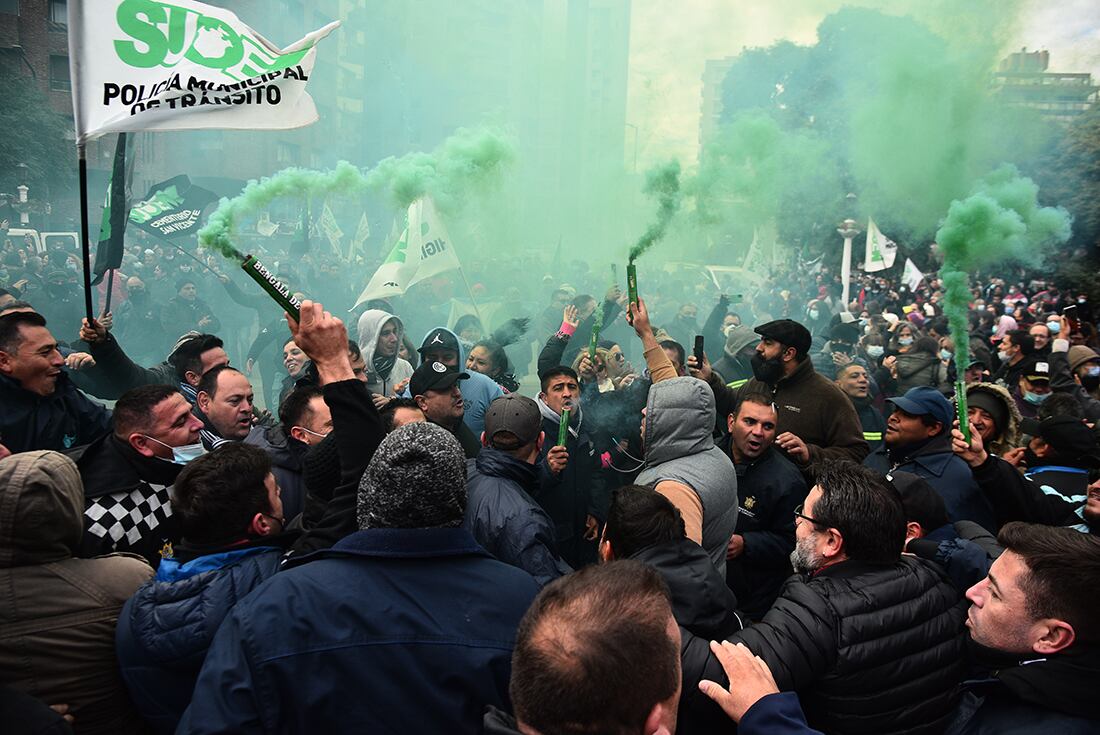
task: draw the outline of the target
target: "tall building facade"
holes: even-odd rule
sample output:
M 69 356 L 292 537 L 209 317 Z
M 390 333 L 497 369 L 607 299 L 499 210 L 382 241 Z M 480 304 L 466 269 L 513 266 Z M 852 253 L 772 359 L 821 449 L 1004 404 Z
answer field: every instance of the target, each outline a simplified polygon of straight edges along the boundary
M 1067 124 L 1096 103 L 1099 87 L 1093 82 L 1091 74 L 1055 72 L 1049 70 L 1050 54 L 1045 50 L 1029 52 L 1024 48 L 1019 52 L 1011 54 L 1002 61 L 998 70 L 993 77 L 993 86 L 996 94 L 1005 104 L 1037 110 L 1047 120 Z

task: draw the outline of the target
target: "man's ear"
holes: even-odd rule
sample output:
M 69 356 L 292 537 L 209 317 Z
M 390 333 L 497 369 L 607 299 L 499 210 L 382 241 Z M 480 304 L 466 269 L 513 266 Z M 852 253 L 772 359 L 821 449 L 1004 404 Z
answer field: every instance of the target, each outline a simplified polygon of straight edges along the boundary
M 733 428 L 735 424 L 735 417 L 732 413 L 727 416 L 727 428 L 730 433 L 732 433 Z
M 924 533 L 923 529 L 920 523 L 913 521 L 909 521 L 906 526 L 906 541 L 913 539 L 918 539 L 923 537 Z
M 797 350 L 792 347 L 787 347 L 783 352 L 781 356 L 781 360 L 785 362 L 788 361 L 794 361 L 797 356 Z
M 483 430 L 480 435 L 480 441 L 483 446 L 489 447 L 489 443 L 486 436 L 486 434 Z
M 834 559 L 842 553 L 843 549 L 843 536 L 836 528 L 830 528 L 825 531 L 826 540 L 823 552 L 823 556 L 828 559 Z
M 156 456 L 149 446 L 150 440 L 144 435 L 134 432 L 127 437 L 127 443 L 137 452 L 143 456 L 149 457 Z
M 14 356 L 4 351 L 0 350 L 0 373 L 9 374 L 13 371 Z
M 545 431 L 540 431 L 539 435 L 536 441 L 536 447 L 539 453 L 541 453 L 545 443 L 546 436 Z
M 642 732 L 646 735 L 671 735 L 671 732 L 663 722 L 668 719 L 666 703 L 658 702 L 653 708 L 647 717 Z
M 1040 638 L 1033 643 L 1033 650 L 1037 653 L 1047 655 L 1055 654 L 1068 648 L 1075 642 L 1076 636 L 1072 626 L 1066 622 L 1058 619 L 1046 618 L 1035 623 L 1043 628 Z
M 276 532 L 276 525 L 273 519 L 261 513 L 256 513 L 253 517 L 248 529 L 249 534 L 255 536 L 265 536 L 270 535 Z
M 306 432 L 302 427 L 298 426 L 292 426 L 289 433 L 292 438 L 304 443 L 308 443 L 306 440 Z
M 927 438 L 929 438 L 940 435 L 940 433 L 944 430 L 944 426 L 941 422 L 937 422 L 937 423 L 930 427 L 925 425 Z
M 413 396 L 413 399 L 422 412 L 426 412 L 427 401 L 423 395 Z
M 192 386 L 197 387 L 201 379 L 201 375 L 193 371 L 187 370 L 189 371 L 185 371 L 184 378 L 186 382 Z
M 204 391 L 199 391 L 196 396 L 196 403 L 202 412 L 206 413 L 211 401 L 210 395 Z

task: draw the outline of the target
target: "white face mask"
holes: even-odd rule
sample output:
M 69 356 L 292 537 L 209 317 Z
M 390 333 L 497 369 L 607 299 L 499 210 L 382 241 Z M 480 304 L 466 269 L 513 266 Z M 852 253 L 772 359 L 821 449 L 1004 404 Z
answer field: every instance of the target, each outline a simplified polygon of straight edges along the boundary
M 866 349 L 867 354 L 871 357 L 876 359 L 881 357 L 884 353 L 884 347 L 880 345 L 869 345 Z
M 201 441 L 195 444 L 172 447 L 148 435 L 142 435 L 146 438 L 163 446 L 171 450 L 173 454 L 173 458 L 170 462 L 181 465 L 185 465 L 194 459 L 207 453 L 207 452 Z

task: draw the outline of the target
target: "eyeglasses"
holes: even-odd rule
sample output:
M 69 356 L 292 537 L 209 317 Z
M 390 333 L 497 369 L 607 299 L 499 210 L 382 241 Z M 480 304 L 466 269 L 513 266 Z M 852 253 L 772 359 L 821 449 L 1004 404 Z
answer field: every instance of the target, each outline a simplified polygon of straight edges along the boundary
M 818 520 L 803 514 L 804 504 L 799 504 L 794 510 L 794 516 L 807 521 L 816 526 L 827 527 L 827 525 Z
M 619 362 L 623 362 L 625 359 L 625 355 L 622 353 L 612 353 L 611 356 L 614 361 Z

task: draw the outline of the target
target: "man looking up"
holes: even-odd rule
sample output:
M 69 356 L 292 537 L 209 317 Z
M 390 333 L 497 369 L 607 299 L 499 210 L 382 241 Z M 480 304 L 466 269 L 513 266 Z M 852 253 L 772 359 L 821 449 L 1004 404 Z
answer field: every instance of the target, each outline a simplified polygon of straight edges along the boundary
M 730 539 L 726 552 L 727 562 L 726 578 L 744 611 L 755 620 L 761 619 L 775 600 L 783 583 L 790 575 L 790 556 L 795 544 L 794 510 L 806 497 L 807 487 L 801 472 L 773 446 L 776 436 L 776 411 L 769 397 L 757 392 L 743 395 L 736 413 L 728 417 L 729 440 L 726 448 L 734 464 L 737 475 L 737 491 L 741 501 L 736 530 Z
M 127 391 L 114 405 L 114 431 L 73 454 L 84 485 L 85 505 L 85 529 L 79 556 L 86 558 L 118 552 L 130 552 L 145 557 L 155 570 L 163 554 L 170 555 L 174 544 L 179 541 L 179 527 L 170 504 L 174 482 L 185 465 L 205 452 L 198 436 L 203 423 L 191 412 L 191 407 L 179 390 L 168 385 L 146 385 Z
M 410 393 L 428 421 L 443 427 L 453 434 L 458 440 L 468 458 L 476 457 L 480 451 L 481 445 L 466 424 L 463 423 L 464 408 L 463 393 L 458 383 L 469 378 L 471 374 L 449 370 L 444 364 L 437 362 L 425 362 L 419 366 L 413 374 L 409 384 Z
M 243 441 L 252 432 L 261 433 L 261 428 L 252 426 L 254 395 L 250 382 L 244 374 L 229 366 L 219 366 L 204 374 L 199 384 L 194 412 L 203 422 L 204 426 L 200 433 L 203 444 L 209 451 L 228 441 Z
M 41 449 L 64 450 L 92 442 L 109 430 L 110 412 L 101 405 L 92 401 L 74 386 L 62 369 L 64 361 L 43 316 L 33 312 L 10 312 L 0 317 L 0 434 L 6 447 L 13 453 Z

